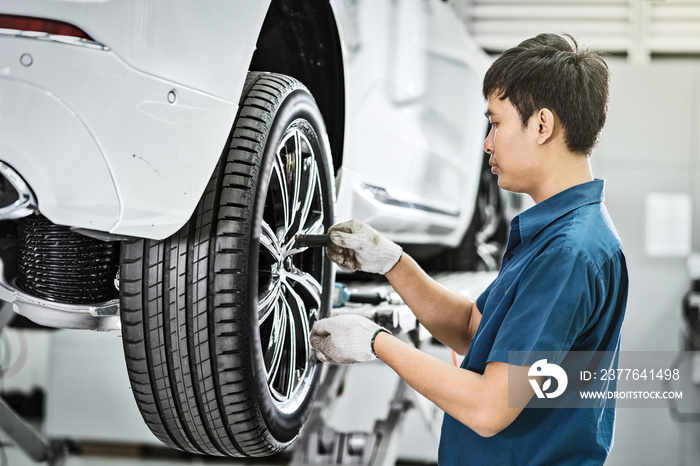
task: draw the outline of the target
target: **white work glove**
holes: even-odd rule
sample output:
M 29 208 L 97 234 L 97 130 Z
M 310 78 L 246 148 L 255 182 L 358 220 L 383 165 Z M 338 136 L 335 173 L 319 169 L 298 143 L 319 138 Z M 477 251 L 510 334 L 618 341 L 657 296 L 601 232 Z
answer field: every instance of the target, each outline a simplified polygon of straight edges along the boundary
M 334 225 L 328 230 L 330 241 L 326 248 L 327 255 L 334 262 L 339 265 L 341 269 L 351 272 L 359 271 L 384 274 L 390 271 L 399 261 L 403 252 L 400 246 L 384 237 L 371 227 L 357 220 L 352 220 L 347 222 Z
M 359 315 L 346 314 L 319 320 L 312 327 L 310 337 L 311 346 L 316 350 L 318 359 L 323 362 L 342 364 L 348 364 L 371 361 L 376 358 L 373 348 L 374 339 L 379 332 L 390 332 L 368 319 Z

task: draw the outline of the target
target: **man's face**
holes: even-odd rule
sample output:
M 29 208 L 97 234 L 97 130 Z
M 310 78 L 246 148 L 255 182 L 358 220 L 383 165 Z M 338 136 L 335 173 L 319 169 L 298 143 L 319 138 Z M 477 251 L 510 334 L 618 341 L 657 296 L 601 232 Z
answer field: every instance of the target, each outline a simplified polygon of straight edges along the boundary
M 486 114 L 491 124 L 490 131 L 484 143 L 484 150 L 490 154 L 489 162 L 492 167 L 492 172 L 498 176 L 498 183 L 501 188 L 509 191 L 530 194 L 538 179 L 537 174 L 541 163 L 535 150 L 537 148 L 536 139 L 537 131 L 535 118 L 531 118 L 528 122 L 527 126 L 523 127 L 521 119 L 516 109 L 508 99 L 501 100 L 496 94 L 491 94 L 488 100 L 488 107 Z

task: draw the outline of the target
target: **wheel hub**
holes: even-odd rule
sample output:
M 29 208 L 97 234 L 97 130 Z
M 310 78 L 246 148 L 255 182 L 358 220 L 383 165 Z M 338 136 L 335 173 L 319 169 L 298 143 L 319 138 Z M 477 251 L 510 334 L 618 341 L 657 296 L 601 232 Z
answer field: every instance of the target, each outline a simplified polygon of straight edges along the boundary
M 280 263 L 275 263 L 271 264 L 271 275 L 273 279 L 277 279 L 280 277 L 280 273 L 283 268 L 282 264 Z

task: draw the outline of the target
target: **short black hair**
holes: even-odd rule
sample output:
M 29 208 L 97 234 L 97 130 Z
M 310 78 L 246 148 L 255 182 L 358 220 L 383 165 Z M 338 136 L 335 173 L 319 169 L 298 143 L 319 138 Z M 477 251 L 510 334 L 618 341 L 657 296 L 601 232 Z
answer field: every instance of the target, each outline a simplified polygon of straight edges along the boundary
M 494 94 L 503 100 L 508 99 L 517 110 L 525 127 L 529 118 L 539 109 L 549 108 L 561 119 L 567 146 L 570 151 L 591 155 L 606 120 L 609 94 L 609 69 L 601 54 L 591 49 L 580 49 L 575 39 L 569 35 L 541 34 L 522 42 L 517 46 L 507 50 L 491 65 L 484 78 L 482 92 L 485 99 Z

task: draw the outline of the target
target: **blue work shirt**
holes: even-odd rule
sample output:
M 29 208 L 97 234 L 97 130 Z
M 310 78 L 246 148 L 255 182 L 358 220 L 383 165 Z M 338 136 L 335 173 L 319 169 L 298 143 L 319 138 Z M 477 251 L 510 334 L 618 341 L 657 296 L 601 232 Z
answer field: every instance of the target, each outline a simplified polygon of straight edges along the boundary
M 628 275 L 621 242 L 604 205 L 604 181 L 597 179 L 563 191 L 534 206 L 513 219 L 508 243 L 499 275 L 475 302 L 483 316 L 461 367 L 482 374 L 490 361 L 508 362 L 509 351 L 528 352 L 542 351 L 566 353 L 570 351 L 619 351 L 620 334 L 628 292 Z M 493 437 L 484 438 L 446 413 L 444 418 L 439 451 L 439 465 L 603 465 L 612 445 L 615 414 L 612 401 L 594 408 L 525 408 L 511 424 Z

